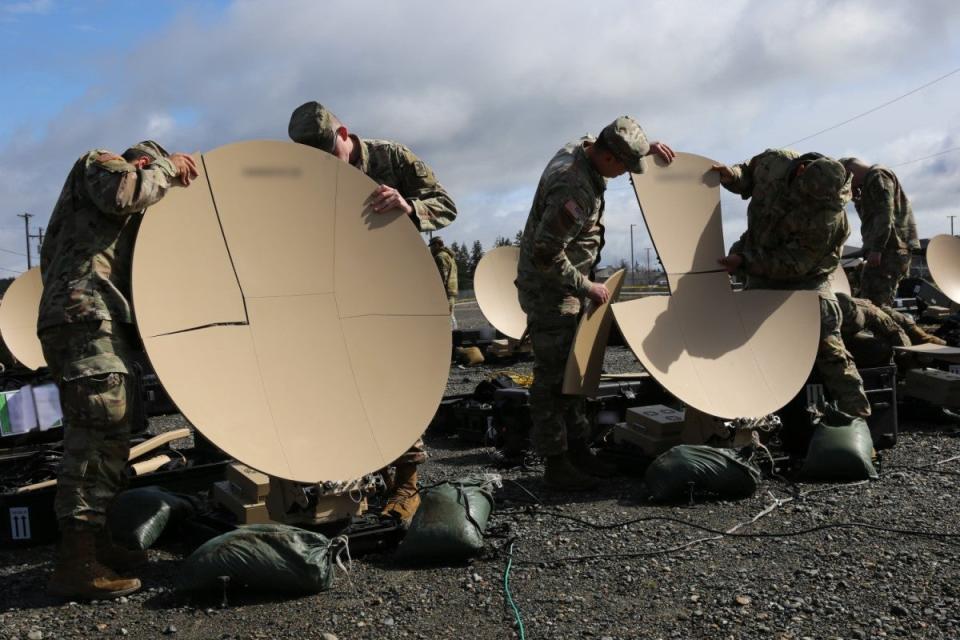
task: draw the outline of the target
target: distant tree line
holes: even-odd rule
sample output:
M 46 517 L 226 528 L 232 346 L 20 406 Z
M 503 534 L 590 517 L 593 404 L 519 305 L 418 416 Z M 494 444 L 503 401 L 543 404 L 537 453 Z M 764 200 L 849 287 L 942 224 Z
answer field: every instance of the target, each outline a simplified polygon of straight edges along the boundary
M 473 289 L 473 279 L 475 270 L 485 252 L 482 243 L 476 239 L 468 249 L 468 243 L 451 243 L 449 247 L 453 254 L 457 265 L 459 289 L 464 290 Z M 512 240 L 506 237 L 498 235 L 494 242 L 494 248 L 505 246 L 519 246 L 522 238 L 522 231 L 518 231 Z

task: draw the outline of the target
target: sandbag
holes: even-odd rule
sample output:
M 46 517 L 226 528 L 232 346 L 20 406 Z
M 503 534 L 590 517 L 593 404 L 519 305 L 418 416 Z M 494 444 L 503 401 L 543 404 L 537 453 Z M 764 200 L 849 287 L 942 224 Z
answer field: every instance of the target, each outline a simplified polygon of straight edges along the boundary
M 878 475 L 872 462 L 874 448 L 869 428 L 864 418 L 855 418 L 832 408 L 828 408 L 815 420 L 816 426 L 802 467 L 799 474 L 799 479 L 809 481 L 856 481 L 868 479 L 876 479 Z
M 438 564 L 462 561 L 475 556 L 483 549 L 484 534 L 490 514 L 494 506 L 493 488 L 500 483 L 499 475 L 490 475 L 483 478 L 466 478 L 437 485 L 421 491 L 421 504 L 413 519 L 404 539 L 398 549 L 396 560 L 408 564 Z
M 466 366 L 477 366 L 484 363 L 484 358 L 483 354 L 478 347 L 474 346 L 468 347 L 456 347 L 455 351 L 457 362 Z
M 245 526 L 212 539 L 200 546 L 187 558 L 182 567 L 179 588 L 186 591 L 197 591 L 222 588 L 221 576 L 228 576 L 230 588 L 245 587 L 255 591 L 292 593 L 317 593 L 331 588 L 333 579 L 332 560 L 345 545 L 345 539 L 331 540 L 321 534 L 291 526 L 276 524 L 260 524 Z
M 729 498 L 749 497 L 756 491 L 761 477 L 759 469 L 751 463 L 739 457 L 734 450 L 717 448 L 704 445 L 678 445 L 658 456 L 646 471 L 645 481 L 652 498 L 657 501 L 674 502 L 689 500 L 692 491 L 693 495 Z
M 192 498 L 184 495 L 172 493 L 155 486 L 150 486 L 124 491 L 117 496 L 107 515 L 107 526 L 115 543 L 128 549 L 143 550 L 150 548 L 168 527 L 174 527 L 195 513 L 196 507 Z

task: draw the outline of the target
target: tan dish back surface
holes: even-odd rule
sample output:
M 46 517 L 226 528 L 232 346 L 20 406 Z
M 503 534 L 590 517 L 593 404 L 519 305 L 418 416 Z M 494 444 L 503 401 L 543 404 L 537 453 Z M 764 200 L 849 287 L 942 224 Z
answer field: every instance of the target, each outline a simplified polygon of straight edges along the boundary
M 188 189 L 175 189 L 148 211 L 140 231 L 133 266 L 134 301 L 140 332 L 158 377 L 186 417 L 208 438 L 238 460 L 269 475 L 302 482 L 354 479 L 391 463 L 422 434 L 437 408 L 445 387 L 451 349 L 447 300 L 432 258 L 414 226 L 398 211 L 375 215 L 364 204 L 377 185 L 354 168 L 317 149 L 288 142 L 258 141 L 229 144 L 202 155 L 203 176 Z M 186 229 L 194 233 L 189 252 L 182 249 Z

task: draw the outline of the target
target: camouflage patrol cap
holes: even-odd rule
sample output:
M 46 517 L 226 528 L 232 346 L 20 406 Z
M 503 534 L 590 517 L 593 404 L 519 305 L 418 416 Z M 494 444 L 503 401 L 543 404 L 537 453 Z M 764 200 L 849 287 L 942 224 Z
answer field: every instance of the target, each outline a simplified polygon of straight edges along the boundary
M 644 157 L 650 152 L 650 145 L 641 126 L 632 118 L 628 116 L 621 116 L 601 131 L 598 140 L 612 152 L 627 168 L 631 173 L 644 173 Z
M 849 191 L 850 176 L 843 165 L 837 161 L 826 157 L 822 157 L 807 164 L 804 171 L 796 178 L 794 184 L 799 193 L 806 198 L 821 204 L 843 204 L 846 200 L 843 195 L 845 190 Z
M 433 236 L 435 237 L 431 237 L 428 243 L 429 246 L 444 246 L 444 244 L 442 238 L 438 236 Z
M 336 119 L 330 111 L 317 101 L 310 101 L 294 109 L 288 127 L 288 135 L 295 142 L 311 146 L 333 154 L 336 134 Z
M 144 140 L 132 146 L 124 152 L 124 155 L 130 154 L 135 155 L 146 155 L 150 157 L 153 162 L 160 159 L 169 157 L 169 153 L 160 145 L 156 142 L 151 140 Z

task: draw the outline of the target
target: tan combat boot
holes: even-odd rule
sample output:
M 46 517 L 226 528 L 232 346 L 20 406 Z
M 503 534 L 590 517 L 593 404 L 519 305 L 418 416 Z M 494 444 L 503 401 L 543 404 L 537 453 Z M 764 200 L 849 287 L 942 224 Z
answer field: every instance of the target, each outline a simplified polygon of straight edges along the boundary
M 923 344 L 946 345 L 946 341 L 925 331 L 924 329 L 917 325 L 912 325 L 907 332 L 910 339 L 913 344 Z
M 73 599 L 94 600 L 111 599 L 131 594 L 139 590 L 142 584 L 135 578 L 120 578 L 114 571 L 100 563 L 96 557 L 96 532 L 91 529 L 64 526 L 62 539 L 54 572 L 48 584 L 48 593 L 53 596 Z
M 398 464 L 396 468 L 390 496 L 383 510 L 381 515 L 398 517 L 405 526 L 409 525 L 421 502 L 417 481 L 417 465 L 411 464 Z
M 141 566 L 148 562 L 148 556 L 146 550 L 129 550 L 114 543 L 112 536 L 108 527 L 104 527 L 96 536 L 96 558 L 102 564 L 116 572 L 121 574 Z
M 547 456 L 545 464 L 544 480 L 549 488 L 564 491 L 585 491 L 599 488 L 599 481 L 579 470 L 571 461 L 569 456 L 565 453 L 553 456 Z

